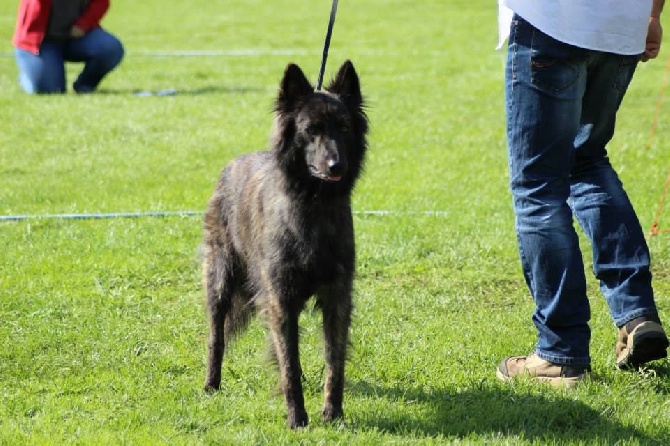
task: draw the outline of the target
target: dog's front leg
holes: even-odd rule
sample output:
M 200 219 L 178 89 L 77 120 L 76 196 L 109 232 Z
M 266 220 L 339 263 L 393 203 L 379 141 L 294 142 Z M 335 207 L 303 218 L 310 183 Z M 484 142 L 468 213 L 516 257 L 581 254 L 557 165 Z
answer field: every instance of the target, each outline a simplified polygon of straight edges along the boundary
M 346 289 L 336 288 L 325 289 L 320 298 L 323 314 L 323 327 L 325 347 L 326 372 L 324 390 L 324 405 L 322 413 L 324 421 L 329 421 L 343 417 L 343 402 L 344 374 L 346 355 L 349 339 L 349 329 L 352 311 L 351 286 L 347 286 Z
M 299 333 L 298 320 L 300 311 L 287 306 L 286 302 L 281 302 L 275 298 L 270 298 L 268 313 L 268 320 L 271 331 L 274 348 L 281 378 L 281 382 L 287 409 L 287 422 L 290 428 L 305 427 L 308 423 L 308 417 L 305 410 L 303 392 L 301 380 L 302 372 L 299 357 Z

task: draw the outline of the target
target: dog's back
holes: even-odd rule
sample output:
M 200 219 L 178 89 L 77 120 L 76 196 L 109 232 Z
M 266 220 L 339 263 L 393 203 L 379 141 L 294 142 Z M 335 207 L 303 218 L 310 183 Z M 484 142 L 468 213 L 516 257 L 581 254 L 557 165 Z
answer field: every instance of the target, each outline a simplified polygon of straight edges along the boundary
M 254 309 L 264 312 L 271 330 L 287 403 L 289 425 L 295 427 L 307 424 L 302 394 L 298 353 L 298 317 L 307 299 L 314 295 L 323 311 L 327 369 L 324 417 L 330 419 L 341 416 L 344 363 L 351 312 L 351 295 L 355 261 L 354 234 L 350 203 L 351 193 L 362 168 L 366 144 L 367 119 L 362 110 L 362 98 L 357 76 L 350 62 L 346 62 L 326 92 L 315 92 L 298 67 L 292 64 L 287 68 L 276 104 L 276 118 L 272 150 L 246 155 L 232 161 L 223 171 L 205 216 L 205 262 L 203 271 L 211 322 L 210 351 L 206 388 L 215 389 L 219 387 L 222 356 L 227 339 L 246 325 Z

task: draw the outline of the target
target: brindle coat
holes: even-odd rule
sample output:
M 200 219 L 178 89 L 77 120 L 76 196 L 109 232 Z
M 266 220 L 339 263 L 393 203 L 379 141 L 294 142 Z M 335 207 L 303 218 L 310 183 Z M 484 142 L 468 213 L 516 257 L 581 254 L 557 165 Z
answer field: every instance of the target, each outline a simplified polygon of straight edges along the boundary
M 204 257 L 203 276 L 211 328 L 205 389 L 211 391 L 220 388 L 223 352 L 231 336 L 242 330 L 256 311 L 262 312 L 268 322 L 286 402 L 288 425 L 293 428 L 307 425 L 308 418 L 304 405 L 298 344 L 299 336 L 298 318 L 308 299 L 315 294 L 318 307 L 322 310 L 326 368 L 323 414 L 325 421 L 342 417 L 345 360 L 352 312 L 352 288 L 355 264 L 354 231 L 351 210 L 351 194 L 362 169 L 367 144 L 366 137 L 368 126 L 357 74 L 351 62 L 346 61 L 325 91 L 315 91 L 298 66 L 290 63 L 286 68 L 275 105 L 275 126 L 271 140 L 272 150 L 245 155 L 232 161 L 223 171 L 204 217 Z

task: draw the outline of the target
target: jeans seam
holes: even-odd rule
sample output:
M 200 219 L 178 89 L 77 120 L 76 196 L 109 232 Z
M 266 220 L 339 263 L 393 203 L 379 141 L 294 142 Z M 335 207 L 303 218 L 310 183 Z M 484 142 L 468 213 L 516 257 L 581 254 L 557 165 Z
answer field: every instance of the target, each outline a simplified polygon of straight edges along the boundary
M 646 308 L 644 309 L 640 309 L 629 314 L 623 318 L 614 321 L 618 329 L 622 327 L 629 322 L 639 317 L 647 316 L 652 315 L 657 315 L 658 313 L 656 309 L 650 309 Z
M 554 364 L 569 365 L 587 365 L 591 363 L 591 359 L 589 356 L 581 357 L 573 357 L 557 356 L 549 354 L 544 353 L 536 350 L 535 353 L 538 357 Z

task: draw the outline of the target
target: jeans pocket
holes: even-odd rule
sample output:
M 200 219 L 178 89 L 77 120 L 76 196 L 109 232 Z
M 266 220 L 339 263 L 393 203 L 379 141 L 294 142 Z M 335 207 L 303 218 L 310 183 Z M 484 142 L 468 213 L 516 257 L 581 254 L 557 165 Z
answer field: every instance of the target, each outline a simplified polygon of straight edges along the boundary
M 545 91 L 555 94 L 560 93 L 572 85 L 577 81 L 579 74 L 579 68 L 567 62 L 559 60 L 546 58 L 533 58 L 532 65 L 532 80 L 533 84 Z
M 531 82 L 538 88 L 551 94 L 559 94 L 567 90 L 578 82 L 581 68 L 588 55 L 586 50 L 561 42 L 535 29 L 532 38 L 530 47 L 531 51 Z

